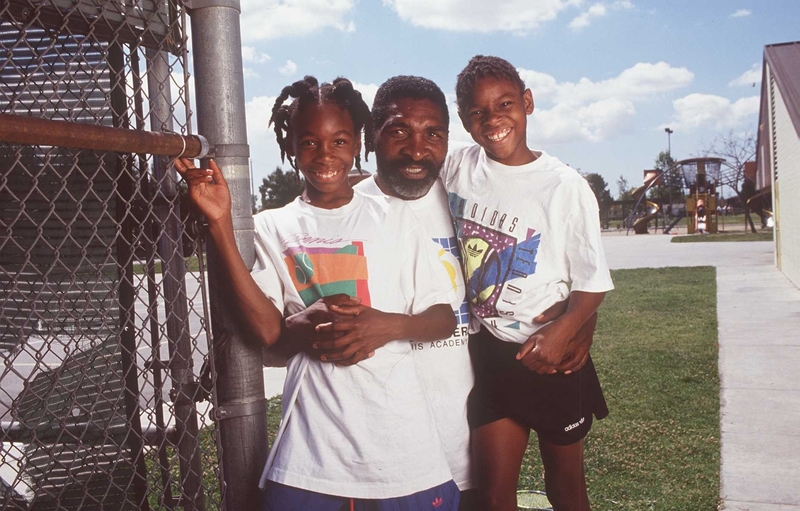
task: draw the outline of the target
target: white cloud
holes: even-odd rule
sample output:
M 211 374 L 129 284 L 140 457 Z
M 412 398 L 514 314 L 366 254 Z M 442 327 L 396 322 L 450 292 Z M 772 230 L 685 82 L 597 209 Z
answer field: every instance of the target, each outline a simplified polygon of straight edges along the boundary
M 670 123 L 662 125 L 660 129 L 668 126 L 674 129 L 689 130 L 704 126 L 710 126 L 716 129 L 726 129 L 735 127 L 746 121 L 750 121 L 752 117 L 758 114 L 760 106 L 760 96 L 754 96 L 742 98 L 734 102 L 721 96 L 694 93 L 673 101 L 673 105 L 675 112 Z
M 617 0 L 610 4 L 596 3 L 591 6 L 586 10 L 572 20 L 569 25 L 573 31 L 577 31 L 590 25 L 593 19 L 606 16 L 609 8 L 613 10 L 628 9 L 633 8 L 633 4 L 627 0 Z
M 267 62 L 272 59 L 268 54 L 258 51 L 255 47 L 249 46 L 242 46 L 242 54 L 243 62 L 248 63 L 263 63 Z
M 605 16 L 607 13 L 607 8 L 602 4 L 598 3 L 593 5 L 588 9 L 572 20 L 569 25 L 571 29 L 576 30 L 590 26 L 592 18 L 597 18 Z
M 241 30 L 243 41 L 254 41 L 309 34 L 325 28 L 331 28 L 345 32 L 355 32 L 355 26 L 352 20 L 347 20 L 346 16 L 353 8 L 356 0 L 242 0 Z
M 243 77 L 248 79 L 253 78 L 259 78 L 260 75 L 256 71 L 251 68 L 247 67 L 243 67 Z
M 383 3 L 393 9 L 400 18 L 416 26 L 427 28 L 454 31 L 482 32 L 507 31 L 519 33 L 535 29 L 544 23 L 553 20 L 564 10 L 570 7 L 579 6 L 583 0 L 506 0 L 499 2 L 480 0 L 383 0 Z
M 355 82 L 353 85 L 354 89 L 360 92 L 364 101 L 371 109 L 374 99 L 376 93 L 379 85 L 372 83 L 368 84 L 364 84 Z
M 287 60 L 284 66 L 283 66 L 278 69 L 280 73 L 289 76 L 294 75 L 298 70 L 298 65 L 291 60 Z
M 277 96 L 257 96 L 246 102 L 246 117 L 248 140 L 253 168 L 254 193 L 258 195 L 258 187 L 261 183 L 262 179 L 274 171 L 276 166 L 281 166 L 285 170 L 291 170 L 288 161 L 282 164 L 280 158 L 280 151 L 276 141 L 273 128 L 267 125 L 272 114 L 272 108 Z
M 746 17 L 752 15 L 752 11 L 748 9 L 738 9 L 733 13 L 729 16 L 733 18 Z
M 751 86 L 761 82 L 762 76 L 762 67 L 760 63 L 755 63 L 752 67 L 737 78 L 727 84 L 732 87 L 737 86 Z
M 268 136 L 271 132 L 267 125 L 268 121 L 271 117 L 272 113 L 272 108 L 278 96 L 256 96 L 246 103 L 246 113 L 248 132 L 248 140 L 250 145 L 263 144 L 263 137 Z
M 550 109 L 540 110 L 530 118 L 529 127 L 529 137 L 536 142 L 561 143 L 579 140 L 596 141 L 604 140 L 625 132 L 630 120 L 636 114 L 633 102 L 617 98 L 610 98 L 584 104 L 571 104 L 561 103 Z
M 690 85 L 694 75 L 687 68 L 675 68 L 664 62 L 654 63 L 639 63 L 623 71 L 616 77 L 596 82 L 584 77 L 577 82 L 558 82 L 553 76 L 532 70 L 518 69 L 520 75 L 533 93 L 536 110 L 529 122 L 529 137 L 536 143 L 560 143 L 584 140 L 593 141 L 608 139 L 625 132 L 636 113 L 635 103 L 648 100 L 660 94 Z

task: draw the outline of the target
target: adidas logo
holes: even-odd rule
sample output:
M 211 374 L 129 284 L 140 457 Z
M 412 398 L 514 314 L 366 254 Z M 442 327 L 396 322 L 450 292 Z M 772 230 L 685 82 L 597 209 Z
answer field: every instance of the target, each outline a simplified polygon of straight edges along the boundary
M 482 249 L 478 249 L 477 243 L 470 246 L 468 243 L 467 247 L 467 251 L 469 256 L 472 257 L 476 257 L 480 256 L 483 252 L 483 250 Z
M 585 417 L 582 417 L 579 421 L 564 428 L 564 431 L 567 432 L 579 426 L 585 422 Z
M 444 502 L 442 497 L 437 497 L 431 503 L 434 508 L 439 508 L 443 503 Z

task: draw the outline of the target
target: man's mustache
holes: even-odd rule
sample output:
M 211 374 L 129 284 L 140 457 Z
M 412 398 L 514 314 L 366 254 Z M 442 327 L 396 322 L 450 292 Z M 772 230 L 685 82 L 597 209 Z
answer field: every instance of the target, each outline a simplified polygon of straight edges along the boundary
M 403 168 L 403 167 L 420 166 L 429 172 L 436 173 L 442 165 L 437 165 L 437 163 L 429 159 L 415 160 L 409 157 L 400 158 L 394 159 L 388 162 L 390 166 L 396 169 Z

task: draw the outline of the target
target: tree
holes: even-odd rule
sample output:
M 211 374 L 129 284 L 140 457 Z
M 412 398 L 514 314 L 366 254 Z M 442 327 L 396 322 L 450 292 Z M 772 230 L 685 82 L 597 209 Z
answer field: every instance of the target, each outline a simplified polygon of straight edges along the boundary
M 584 174 L 584 177 L 589 184 L 597 200 L 600 212 L 601 219 L 605 218 L 609 208 L 613 200 L 607 188 L 607 183 L 601 175 L 594 173 Z
M 730 187 L 737 195 L 742 205 L 746 206 L 748 197 L 747 192 L 745 170 L 745 163 L 753 159 L 756 153 L 756 138 L 754 132 L 736 132 L 732 130 L 725 134 L 719 135 L 707 146 L 703 149 L 704 155 L 725 159 L 720 174 L 720 184 Z M 745 206 L 745 213 L 746 221 L 750 226 L 753 233 L 757 232 L 751 217 L 749 208 Z
M 284 172 L 280 167 L 276 167 L 275 171 L 265 178 L 263 178 L 262 183 L 259 187 L 259 191 L 261 198 L 261 210 L 279 208 L 291 202 L 302 193 L 304 186 L 304 180 L 300 177 L 294 171 Z
M 669 153 L 661 151 L 654 163 L 654 168 L 661 173 L 661 184 L 651 187 L 650 192 L 650 198 L 660 200 L 663 202 L 669 202 L 671 211 L 673 202 L 679 202 L 684 199 L 683 188 L 683 182 L 680 170 Z
M 617 200 L 620 201 L 628 200 L 632 199 L 632 192 L 633 188 L 629 186 L 627 179 L 621 174 L 616 183 L 618 188 L 618 196 Z

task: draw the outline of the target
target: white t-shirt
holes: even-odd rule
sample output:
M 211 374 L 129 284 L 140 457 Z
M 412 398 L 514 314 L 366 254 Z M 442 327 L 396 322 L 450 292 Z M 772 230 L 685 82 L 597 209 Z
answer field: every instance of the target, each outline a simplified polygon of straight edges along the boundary
M 261 479 L 262 487 L 266 479 L 315 492 L 354 498 L 379 499 L 408 495 L 449 481 L 451 477 L 436 428 L 432 412 L 414 362 L 408 339 L 391 341 L 372 357 L 348 368 L 316 361 L 301 353 L 289 359 L 283 397 L 282 424 Z M 431 248 L 431 243 L 411 210 L 400 201 L 381 200 L 356 193 L 349 204 L 333 210 L 315 208 L 299 199 L 281 209 L 262 212 L 255 217 L 255 245 L 259 262 L 253 278 L 278 309 L 289 315 L 301 311 L 321 297 L 341 292 L 360 297 L 363 304 L 387 312 L 417 314 L 438 303 L 451 303 L 453 291 Z
M 570 291 L 603 292 L 613 289 L 601 239 L 597 201 L 586 180 L 573 169 L 543 152 L 534 162 L 519 166 L 506 166 L 488 158 L 481 146 L 474 145 L 449 153 L 441 176 L 448 193 L 450 211 L 455 220 L 463 259 L 468 298 L 473 313 L 496 337 L 511 342 L 522 343 L 540 327 L 533 319 L 553 304 L 566 298 Z
M 448 339 L 431 342 L 410 341 L 413 354 L 430 400 L 439 433 L 453 478 L 461 491 L 475 487 L 471 479 L 470 450 L 470 432 L 467 420 L 466 401 L 474 383 L 474 377 L 468 351 L 469 327 L 469 306 L 465 299 L 464 279 L 461 270 L 461 261 L 452 221 L 448 209 L 446 192 L 438 179 L 429 192 L 422 198 L 404 201 L 413 211 L 422 224 L 428 235 L 436 244 L 437 254 L 449 277 L 457 299 L 452 305 L 457 321 L 456 331 Z M 358 183 L 355 188 L 367 195 L 384 197 L 373 176 Z

